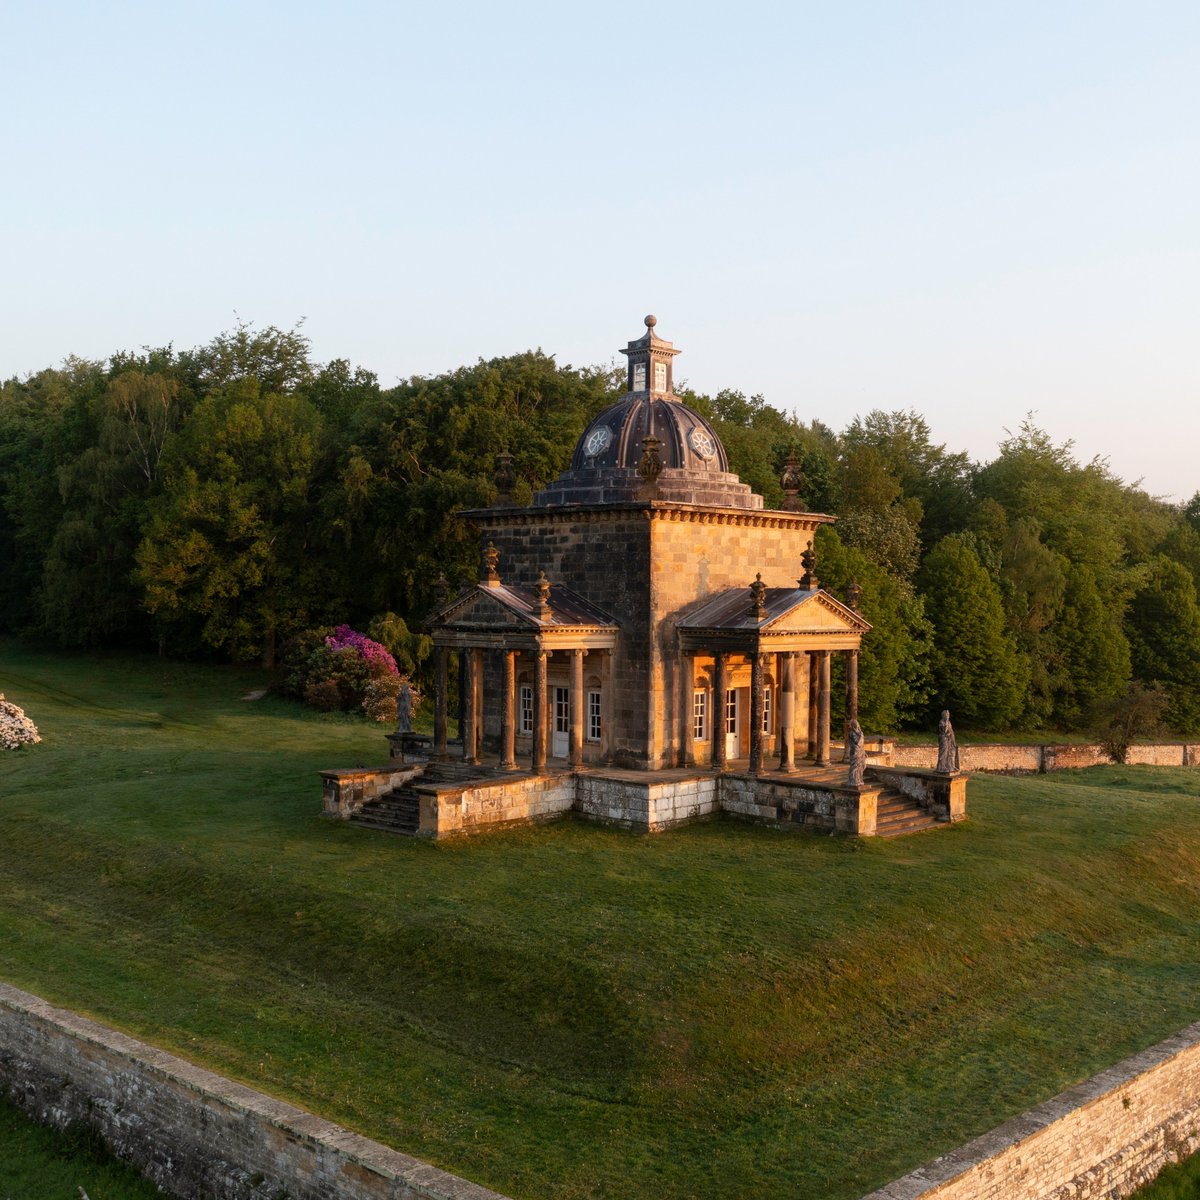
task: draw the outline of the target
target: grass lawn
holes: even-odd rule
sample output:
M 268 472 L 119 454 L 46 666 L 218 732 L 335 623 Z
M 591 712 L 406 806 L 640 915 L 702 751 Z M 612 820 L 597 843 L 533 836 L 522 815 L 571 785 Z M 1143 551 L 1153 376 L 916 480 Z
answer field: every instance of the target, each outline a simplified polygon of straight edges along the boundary
M 281 700 L 241 701 L 258 680 L 252 674 L 139 659 L 48 657 L 0 643 L 0 688 L 40 725 L 43 744 L 0 757 L 0 977 L 523 1200 L 598 1196 L 853 1198 L 1191 1022 L 1200 1012 L 1200 772 L 1136 767 L 971 781 L 967 824 L 891 842 L 779 832 L 723 820 L 644 837 L 571 821 L 433 845 L 323 821 L 317 769 L 384 761 L 382 727 L 309 713 Z
M 15 1107 L 0 1097 L 0 1200 L 79 1200 L 80 1188 L 93 1200 L 160 1200 L 163 1194 L 145 1179 L 113 1160 L 103 1144 L 83 1131 L 58 1133 L 32 1123 Z

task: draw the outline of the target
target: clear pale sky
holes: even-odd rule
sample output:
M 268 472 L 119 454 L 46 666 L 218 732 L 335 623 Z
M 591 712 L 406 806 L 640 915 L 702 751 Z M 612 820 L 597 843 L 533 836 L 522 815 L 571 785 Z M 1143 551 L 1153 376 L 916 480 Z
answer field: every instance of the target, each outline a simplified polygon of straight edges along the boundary
M 129 3 L 0 1 L 0 377 L 146 345 L 196 346 L 242 319 L 288 327 L 302 317 L 318 361 L 341 356 L 376 372 L 383 384 L 537 346 L 574 365 L 611 362 L 652 310 L 661 334 L 683 348 L 676 375 L 704 392 L 732 386 L 837 428 L 872 408 L 917 408 L 947 445 L 986 460 L 1029 410 L 1056 440 L 1075 439 L 1079 457 L 1107 456 L 1118 476 L 1179 500 L 1200 488 L 1200 3 L 1136 3 L 573 3 Z

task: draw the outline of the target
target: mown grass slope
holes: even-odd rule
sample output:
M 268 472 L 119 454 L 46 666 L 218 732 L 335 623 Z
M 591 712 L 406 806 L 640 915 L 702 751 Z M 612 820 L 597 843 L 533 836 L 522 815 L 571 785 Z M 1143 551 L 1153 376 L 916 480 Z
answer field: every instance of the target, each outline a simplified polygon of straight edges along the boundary
M 284 701 L 239 699 L 258 679 L 243 673 L 130 659 L 41 657 L 0 645 L 0 687 L 40 725 L 44 744 L 0 758 L 0 976 L 516 1197 L 854 1197 L 1194 1020 L 1200 1008 L 1200 772 L 1116 767 L 1030 779 L 975 778 L 967 824 L 893 842 L 785 833 L 720 820 L 648 838 L 572 822 L 432 845 L 333 824 L 321 819 L 318 768 L 384 760 L 380 727 L 306 713 Z

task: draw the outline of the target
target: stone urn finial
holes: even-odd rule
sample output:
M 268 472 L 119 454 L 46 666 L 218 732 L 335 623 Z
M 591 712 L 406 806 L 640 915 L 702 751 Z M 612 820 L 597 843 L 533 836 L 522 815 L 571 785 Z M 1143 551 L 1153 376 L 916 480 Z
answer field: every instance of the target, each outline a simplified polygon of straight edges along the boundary
M 856 582 L 852 582 L 849 587 L 847 593 L 847 604 L 850 609 L 856 612 L 859 611 L 862 592 L 862 587 Z
M 815 573 L 816 555 L 811 541 L 808 546 L 802 554 L 801 560 L 804 571 L 798 583 L 801 590 L 819 590 L 820 583 Z
M 512 493 L 516 482 L 516 473 L 513 465 L 514 461 L 513 455 L 506 450 L 496 454 L 493 481 L 497 489 L 497 495 L 492 507 L 510 507 L 513 503 Z
M 489 541 L 482 555 L 482 571 L 484 582 L 490 586 L 500 584 L 498 569 L 500 554 L 494 543 Z
M 755 581 L 749 586 L 752 594 L 752 603 L 749 614 L 759 620 L 765 619 L 766 613 L 765 596 L 767 588 L 758 572 Z
M 804 502 L 800 495 L 805 485 L 806 480 L 800 468 L 794 445 L 792 445 L 781 476 L 781 487 L 785 494 L 785 498 L 782 505 L 784 511 L 802 511 Z
M 435 602 L 439 607 L 444 605 L 450 600 L 451 588 L 449 581 L 444 573 L 440 573 L 434 583 L 434 596 Z
M 538 599 L 536 614 L 538 618 L 544 620 L 549 618 L 551 614 L 549 601 L 551 590 L 551 585 L 542 570 L 535 586 Z

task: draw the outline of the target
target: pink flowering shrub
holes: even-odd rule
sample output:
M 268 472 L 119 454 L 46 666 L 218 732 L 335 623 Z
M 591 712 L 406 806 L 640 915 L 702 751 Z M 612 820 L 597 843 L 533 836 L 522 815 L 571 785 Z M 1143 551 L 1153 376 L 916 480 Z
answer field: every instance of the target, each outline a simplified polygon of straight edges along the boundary
M 343 624 L 331 629 L 327 627 L 307 631 L 292 641 L 285 654 L 286 677 L 281 690 L 323 711 L 363 709 L 375 720 L 395 720 L 395 696 L 400 686 L 399 673 L 394 657 L 383 645 Z M 390 698 L 390 717 L 386 715 Z
M 369 673 L 373 675 L 386 673 L 393 675 L 399 674 L 394 657 L 383 645 L 357 632 L 347 625 L 343 624 L 335 627 L 334 632 L 325 638 L 325 644 L 335 651 L 349 648 L 357 651 L 368 666 Z

